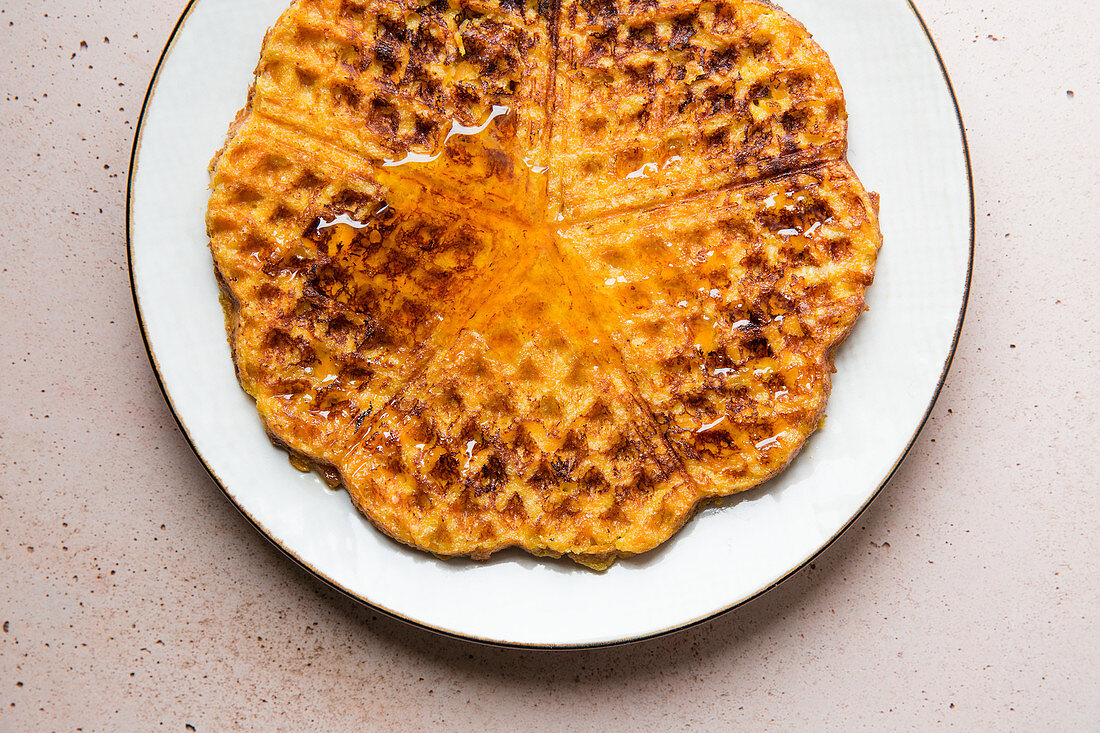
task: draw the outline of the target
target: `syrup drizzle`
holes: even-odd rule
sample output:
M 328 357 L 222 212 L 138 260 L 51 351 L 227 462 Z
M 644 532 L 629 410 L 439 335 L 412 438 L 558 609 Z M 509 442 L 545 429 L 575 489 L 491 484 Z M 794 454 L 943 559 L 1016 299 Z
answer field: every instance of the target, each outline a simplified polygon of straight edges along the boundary
M 455 135 L 471 136 L 484 132 L 493 120 L 511 112 L 511 108 L 506 105 L 493 105 L 490 113 L 485 121 L 479 125 L 475 126 L 464 125 L 456 120 L 452 120 L 451 129 L 447 134 L 439 151 L 433 154 L 408 152 L 401 160 L 383 159 L 383 167 L 391 167 L 416 163 L 430 163 L 438 159 L 443 153 L 447 143 Z
M 318 218 L 315 228 L 318 232 L 325 229 L 341 225 L 347 226 L 356 229 L 363 229 L 369 226 L 371 222 L 390 208 L 389 203 L 384 203 L 376 210 L 364 219 L 360 220 L 353 217 L 347 213 L 336 214 L 331 220 L 326 219 L 322 216 Z
M 650 173 L 656 173 L 658 168 L 656 163 L 650 162 L 646 162 L 641 167 L 625 176 L 628 179 L 648 178 Z
M 755 443 L 755 448 L 763 450 L 780 445 L 779 434 Z
M 542 165 L 538 165 L 531 162 L 529 158 L 525 157 L 522 162 L 535 174 L 540 174 L 544 173 L 549 170 L 548 166 Z
M 695 432 L 698 433 L 703 433 L 715 428 L 723 422 L 728 418 L 724 415 L 713 422 L 702 426 L 698 428 Z

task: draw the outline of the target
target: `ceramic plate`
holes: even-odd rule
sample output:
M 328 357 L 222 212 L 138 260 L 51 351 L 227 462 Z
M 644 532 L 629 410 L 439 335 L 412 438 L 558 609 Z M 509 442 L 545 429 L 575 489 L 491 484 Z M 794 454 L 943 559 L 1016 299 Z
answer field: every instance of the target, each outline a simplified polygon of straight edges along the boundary
M 851 523 L 888 480 L 923 424 L 950 362 L 967 295 L 972 244 L 972 198 L 965 142 L 951 89 L 921 20 L 906 0 L 785 0 L 781 4 L 808 27 L 835 63 L 846 92 L 850 117 L 850 161 L 868 188 L 881 192 L 884 245 L 866 312 L 839 353 L 827 423 L 783 475 L 762 487 L 703 512 L 660 549 L 596 575 L 567 561 L 540 560 L 510 550 L 485 563 L 441 560 L 393 543 L 360 517 L 344 492 L 329 491 L 313 474 L 299 474 L 267 439 L 253 404 L 236 383 L 205 234 L 208 161 L 223 142 L 229 122 L 244 102 L 264 34 L 289 0 L 193 0 L 181 19 L 157 68 L 138 129 L 130 175 L 128 222 L 130 264 L 134 295 L 152 361 L 172 409 L 197 455 L 229 498 L 267 537 L 312 573 L 356 599 L 409 622 L 454 635 L 503 645 L 592 647 L 660 635 L 704 620 L 755 597 L 807 563 Z

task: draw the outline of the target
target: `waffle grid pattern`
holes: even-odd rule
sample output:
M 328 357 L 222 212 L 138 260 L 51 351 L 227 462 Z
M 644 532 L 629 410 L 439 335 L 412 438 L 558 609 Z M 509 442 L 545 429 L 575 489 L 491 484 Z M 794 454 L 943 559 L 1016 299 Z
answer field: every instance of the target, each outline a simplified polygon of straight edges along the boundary
M 820 422 L 828 395 L 832 352 L 860 313 L 879 245 L 876 202 L 846 165 L 843 98 L 828 60 L 800 25 L 770 5 L 752 0 L 712 3 L 565 0 L 559 8 L 512 2 L 298 0 L 268 34 L 250 99 L 214 162 L 208 224 L 238 374 L 275 442 L 349 491 L 355 504 L 389 536 L 438 554 L 483 557 L 511 545 L 597 567 L 661 544 L 688 519 L 699 501 L 748 489 L 781 471 Z
M 641 207 L 698 190 L 708 190 L 844 155 L 846 127 L 841 89 L 827 58 L 798 23 L 763 3 L 718 3 L 671 0 L 648 3 L 625 3 L 614 0 L 565 0 L 560 63 L 561 110 L 556 117 L 568 130 L 561 135 L 563 168 L 572 174 L 562 181 L 563 208 L 568 219 L 598 216 L 612 208 Z

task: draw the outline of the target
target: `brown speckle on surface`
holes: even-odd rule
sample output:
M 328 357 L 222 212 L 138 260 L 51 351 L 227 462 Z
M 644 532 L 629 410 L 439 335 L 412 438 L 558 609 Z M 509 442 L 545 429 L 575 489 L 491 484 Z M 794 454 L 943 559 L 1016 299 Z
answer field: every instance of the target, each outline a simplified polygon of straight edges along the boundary
M 0 238 L 0 379 L 0 610 L 0 730 L 528 729 L 548 726 L 565 730 L 676 729 L 856 729 L 1089 730 L 1100 717 L 1095 525 L 1100 509 L 1098 334 L 1095 284 L 1100 278 L 1093 242 L 1100 223 L 1097 150 L 1079 141 L 1100 116 L 1095 84 L 1100 75 L 1093 3 L 1047 4 L 1009 0 L 983 4 L 917 0 L 950 70 L 970 134 L 978 220 L 973 292 L 956 359 L 930 421 L 891 482 L 854 527 L 794 578 L 735 612 L 671 637 L 620 648 L 556 653 L 494 649 L 436 637 L 349 602 L 306 575 L 259 536 L 216 489 L 183 440 L 155 382 L 134 315 L 125 258 L 125 184 L 134 127 L 150 75 L 183 1 L 56 2 L 0 5 L 3 203 L 16 222 Z M 889 210 L 889 182 L 869 181 Z M 1051 112 L 1063 89 L 1073 103 Z

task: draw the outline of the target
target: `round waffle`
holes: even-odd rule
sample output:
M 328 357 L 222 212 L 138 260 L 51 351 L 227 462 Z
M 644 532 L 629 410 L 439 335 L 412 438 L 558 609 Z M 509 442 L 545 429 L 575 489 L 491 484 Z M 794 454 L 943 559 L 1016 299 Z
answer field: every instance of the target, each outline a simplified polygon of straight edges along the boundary
M 755 1 L 583 0 L 548 4 L 517 0 L 298 0 L 268 33 L 248 102 L 214 161 L 207 223 L 239 380 L 255 401 L 270 435 L 301 468 L 319 468 L 385 534 L 436 554 L 482 557 L 512 545 L 540 555 L 566 555 L 592 568 L 651 549 L 670 537 L 705 499 L 730 495 L 761 483 L 783 469 L 824 417 L 834 351 L 860 315 L 880 244 L 876 196 L 865 191 L 846 161 L 846 121 L 842 91 L 827 57 L 798 22 L 768 3 Z

